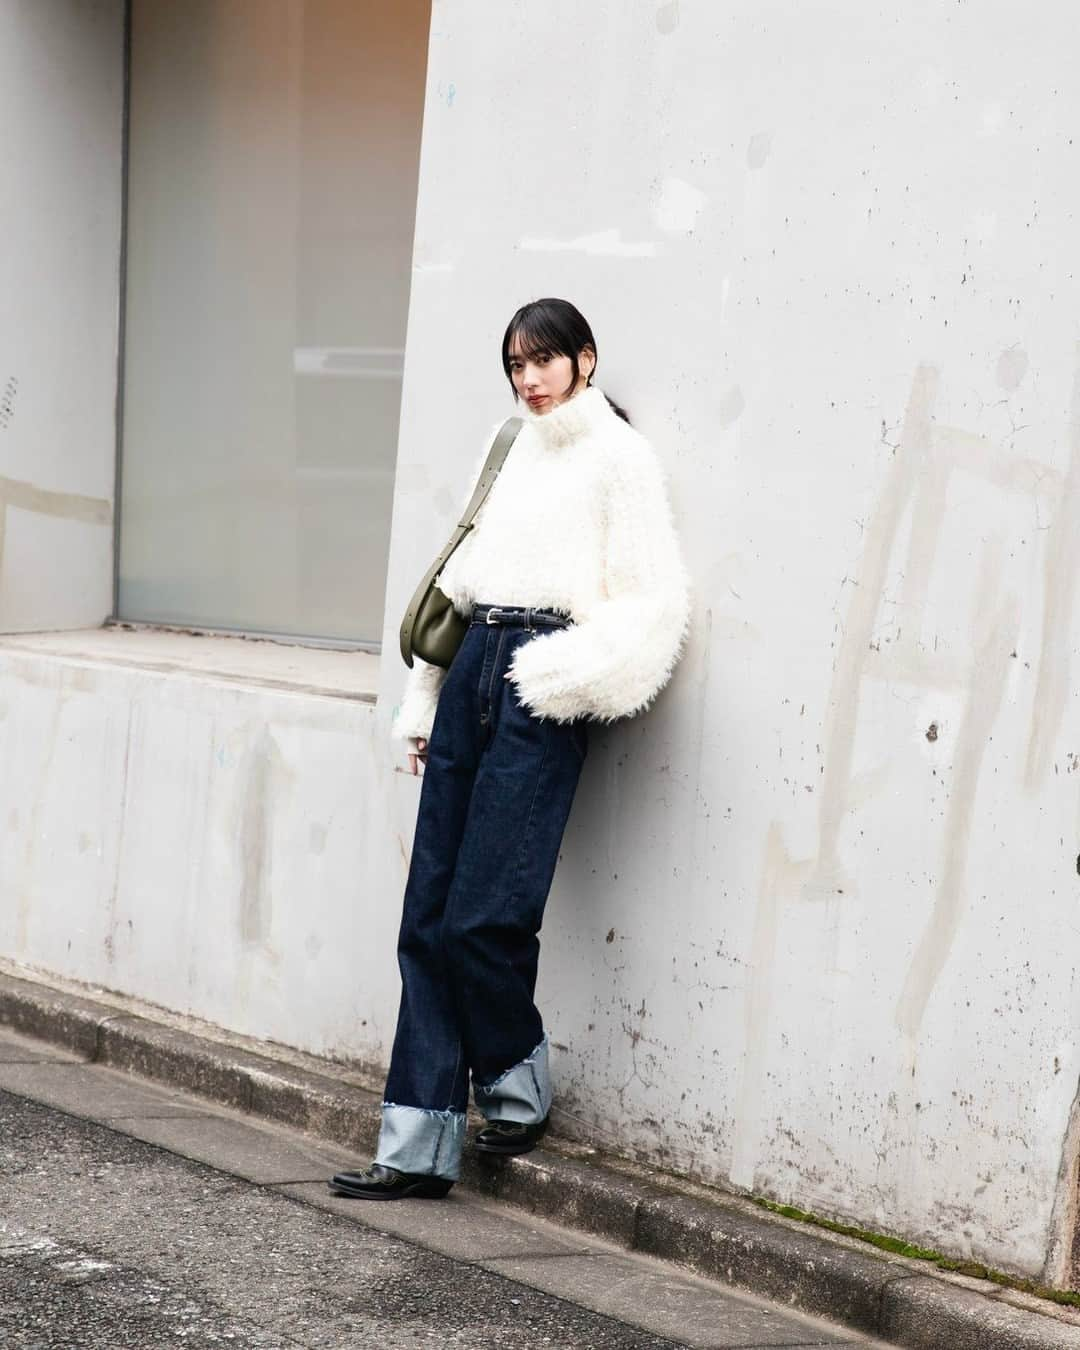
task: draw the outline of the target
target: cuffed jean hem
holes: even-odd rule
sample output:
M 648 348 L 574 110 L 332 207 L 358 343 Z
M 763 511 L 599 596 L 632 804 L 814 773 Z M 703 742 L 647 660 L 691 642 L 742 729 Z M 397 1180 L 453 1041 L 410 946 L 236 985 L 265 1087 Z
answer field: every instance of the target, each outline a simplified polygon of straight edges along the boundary
M 548 1037 L 546 1033 L 541 1041 L 526 1058 L 497 1077 L 491 1084 L 483 1086 L 473 1081 L 474 1099 L 478 1108 L 488 1121 L 502 1120 L 524 1124 L 539 1124 L 548 1114 L 552 1099 L 552 1091 L 549 1072 Z
M 381 1129 L 375 1162 L 408 1173 L 433 1176 L 451 1181 L 459 1180 L 461 1158 L 466 1128 L 465 1112 L 442 1111 L 383 1102 L 382 1107 Z

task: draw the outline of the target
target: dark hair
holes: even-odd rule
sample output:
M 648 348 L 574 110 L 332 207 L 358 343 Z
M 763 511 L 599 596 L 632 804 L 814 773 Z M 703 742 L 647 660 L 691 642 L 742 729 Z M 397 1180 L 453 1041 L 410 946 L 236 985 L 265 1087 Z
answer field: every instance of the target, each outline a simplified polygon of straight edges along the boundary
M 568 301 L 555 298 L 543 298 L 526 304 L 515 313 L 506 330 L 502 344 L 502 359 L 504 371 L 514 392 L 515 401 L 519 398 L 512 376 L 510 348 L 514 339 L 518 337 L 522 355 L 531 356 L 547 353 L 565 356 L 572 362 L 572 378 L 567 393 L 576 388 L 580 375 L 579 354 L 588 349 L 597 358 L 596 343 L 590 326 L 578 309 Z M 615 413 L 629 423 L 628 414 L 605 393 L 605 398 Z M 596 365 L 586 381 L 591 386 Z

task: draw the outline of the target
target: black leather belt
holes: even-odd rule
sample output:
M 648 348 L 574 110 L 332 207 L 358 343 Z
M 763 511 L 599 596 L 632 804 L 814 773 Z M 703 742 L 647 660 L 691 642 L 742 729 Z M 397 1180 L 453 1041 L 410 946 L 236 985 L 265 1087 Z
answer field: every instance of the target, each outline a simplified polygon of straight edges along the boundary
M 498 606 L 487 604 L 474 604 L 471 623 L 500 624 L 524 627 L 528 629 L 543 627 L 567 627 L 572 625 L 573 621 L 569 616 L 550 609 L 514 606 Z

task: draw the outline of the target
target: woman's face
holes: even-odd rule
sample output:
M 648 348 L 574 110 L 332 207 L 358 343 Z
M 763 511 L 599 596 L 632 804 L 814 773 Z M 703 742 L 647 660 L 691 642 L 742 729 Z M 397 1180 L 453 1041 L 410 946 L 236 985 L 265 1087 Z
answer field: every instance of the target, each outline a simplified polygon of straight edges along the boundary
M 590 351 L 586 350 L 579 354 L 579 376 L 576 386 L 572 388 L 573 370 L 570 358 L 561 354 L 543 351 L 526 354 L 521 351 L 519 339 L 516 335 L 512 340 L 509 353 L 511 377 L 516 390 L 535 413 L 544 414 L 573 397 L 586 387 L 587 380 L 596 362 Z

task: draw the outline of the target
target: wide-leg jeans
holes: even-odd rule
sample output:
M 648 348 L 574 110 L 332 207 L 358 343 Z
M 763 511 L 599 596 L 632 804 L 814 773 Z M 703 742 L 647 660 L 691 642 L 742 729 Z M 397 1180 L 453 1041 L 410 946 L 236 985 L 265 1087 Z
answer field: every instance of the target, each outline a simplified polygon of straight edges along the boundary
M 505 676 L 516 648 L 570 621 L 551 610 L 479 605 L 443 682 L 428 746 L 398 945 L 403 994 L 384 1097 L 377 1162 L 406 1172 L 459 1179 L 470 1083 L 476 1105 L 487 1119 L 539 1123 L 551 1105 L 547 1036 L 534 1001 L 541 924 L 568 816 L 589 745 L 586 718 L 563 724 L 532 714 Z

